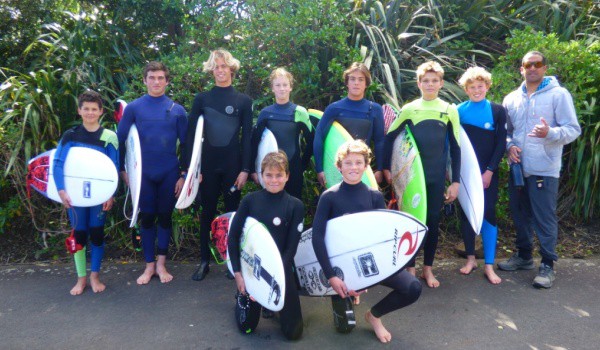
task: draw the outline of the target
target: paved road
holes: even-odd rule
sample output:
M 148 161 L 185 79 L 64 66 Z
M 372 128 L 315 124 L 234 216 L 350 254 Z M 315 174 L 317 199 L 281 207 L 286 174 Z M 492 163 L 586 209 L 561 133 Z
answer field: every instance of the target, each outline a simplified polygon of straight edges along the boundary
M 0 349 L 146 349 L 150 348 L 177 349 L 266 349 L 371 348 L 422 349 L 598 349 L 600 341 L 600 258 L 584 260 L 561 260 L 557 265 L 558 276 L 555 286 L 549 290 L 536 290 L 530 286 L 536 271 L 524 271 L 499 274 L 504 280 L 500 286 L 493 286 L 485 280 L 481 267 L 469 276 L 458 275 L 461 260 L 441 262 L 436 268 L 442 285 L 436 291 L 425 287 L 421 298 L 413 305 L 384 317 L 384 321 L 394 337 L 390 345 L 380 345 L 363 319 L 364 312 L 387 292 L 385 287 L 377 287 L 370 290 L 357 308 L 358 326 L 351 334 L 337 334 L 333 329 L 329 299 L 301 297 L 305 328 L 302 339 L 297 342 L 284 341 L 276 320 L 262 320 L 255 334 L 243 335 L 238 332 L 233 319 L 234 283 L 225 279 L 223 266 L 214 267 L 205 281 L 195 282 L 189 279 L 196 266 L 192 264 L 171 264 L 175 280 L 163 286 L 155 279 L 147 286 L 137 286 L 134 281 L 141 271 L 142 263 L 106 265 L 103 269 L 103 277 L 108 287 L 104 293 L 94 294 L 89 289 L 79 297 L 70 296 L 69 291 L 76 279 L 72 265 L 24 265 L 14 266 L 0 265 Z

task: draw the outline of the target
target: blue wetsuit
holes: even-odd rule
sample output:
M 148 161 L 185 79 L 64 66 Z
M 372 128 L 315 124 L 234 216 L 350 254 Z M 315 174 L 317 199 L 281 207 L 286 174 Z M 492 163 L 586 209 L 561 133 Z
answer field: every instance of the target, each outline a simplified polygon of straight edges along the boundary
M 199 191 L 200 203 L 195 202 L 195 209 L 199 204 L 203 207 L 200 223 L 200 242 L 201 260 L 207 263 L 210 257 L 209 242 L 210 225 L 217 212 L 218 199 L 222 194 L 226 212 L 236 211 L 240 201 L 241 191 L 230 191 L 241 171 L 251 172 L 252 101 L 249 96 L 235 90 L 232 86 L 226 87 L 215 86 L 210 90 L 196 95 L 189 116 L 188 140 L 190 140 L 187 153 L 188 161 L 192 154 L 196 127 L 199 116 L 203 114 L 204 122 L 201 166 L 202 180 Z
M 504 154 L 506 143 L 506 110 L 501 106 L 485 99 L 479 102 L 465 101 L 457 107 L 461 124 L 467 134 L 476 154 L 480 170 L 482 174 L 487 170 L 493 171 L 493 175 L 489 187 L 484 190 L 484 220 L 481 231 L 483 244 L 485 264 L 493 264 L 495 257 L 497 234 L 495 207 L 498 197 L 498 166 Z M 467 255 L 474 255 L 474 247 L 475 233 L 461 209 L 461 229 Z
M 118 126 L 117 134 L 119 139 L 122 169 L 124 170 L 125 142 L 131 126 L 135 124 L 138 130 L 142 155 L 142 179 L 140 197 L 140 210 L 142 243 L 146 262 L 153 262 L 155 258 L 155 240 L 158 247 L 156 251 L 158 255 L 167 255 L 172 228 L 172 221 L 171 216 L 176 200 L 174 191 L 176 183 L 180 177 L 180 167 L 177 155 L 177 139 L 183 154 L 185 149 L 187 125 L 186 113 L 183 107 L 173 101 L 165 95 L 158 97 L 144 95 L 127 105 L 123 117 Z M 182 166 L 183 170 L 188 166 Z M 158 217 L 158 226 L 156 223 Z
M 285 188 L 286 192 L 297 198 L 302 199 L 303 177 L 304 170 L 307 168 L 312 154 L 313 140 L 313 132 L 308 113 L 305 108 L 289 102 L 283 105 L 275 104 L 267 107 L 260 112 L 253 134 L 253 147 L 254 153 L 252 158 L 255 159 L 258 146 L 260 139 L 265 128 L 268 128 L 274 135 L 277 141 L 278 148 L 285 151 L 288 158 L 290 170 L 290 176 Z
M 384 151 L 384 145 L 385 137 L 384 132 L 383 111 L 380 105 L 371 101 L 364 99 L 357 101 L 352 100 L 347 97 L 339 101 L 333 103 L 326 108 L 322 117 L 317 126 L 314 141 L 314 155 L 316 171 L 319 173 L 323 171 L 323 152 L 325 139 L 333 122 L 337 121 L 347 130 L 354 139 L 361 139 L 369 146 L 374 141 L 374 153 L 378 171 L 383 169 Z
M 107 155 L 113 162 L 116 168 L 119 169 L 119 164 L 118 143 L 116 134 L 112 131 L 101 127 L 97 130 L 93 132 L 87 131 L 83 125 L 79 125 L 65 132 L 59 143 L 54 156 L 53 171 L 54 180 L 58 191 L 65 190 L 64 175 L 64 165 L 69 151 L 71 147 L 85 147 L 93 149 Z M 91 246 L 91 272 L 99 272 L 104 252 L 104 226 L 106 214 L 102 209 L 103 205 L 99 205 L 91 207 L 71 207 L 68 211 L 69 218 L 74 231 L 75 241 L 83 247 L 87 245 L 87 237 L 90 236 Z M 77 266 L 78 273 L 79 277 L 85 277 L 85 266 L 81 267 Z M 85 263 L 85 252 L 82 259 Z

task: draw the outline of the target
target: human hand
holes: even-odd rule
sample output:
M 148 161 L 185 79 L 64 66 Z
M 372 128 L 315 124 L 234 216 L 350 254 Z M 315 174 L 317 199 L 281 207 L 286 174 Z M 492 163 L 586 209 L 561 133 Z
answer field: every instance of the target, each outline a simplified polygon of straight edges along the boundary
M 540 119 L 541 124 L 536 124 L 532 130 L 532 131 L 527 135 L 531 137 L 544 138 L 546 137 L 548 133 L 550 128 L 546 121 L 542 116 Z
M 237 288 L 240 293 L 245 294 L 246 292 L 245 286 L 245 282 L 241 272 L 235 272 L 234 275 L 235 281 Z
M 130 186 L 129 185 L 128 175 L 126 171 L 121 171 L 121 176 L 123 180 L 126 185 L 126 186 Z
M 383 178 L 383 176 L 382 171 L 378 170 L 379 171 L 375 171 L 374 176 L 376 180 L 376 181 L 378 184 L 382 182 Z
M 174 191 L 175 197 L 179 197 L 180 194 L 183 188 L 185 181 L 185 179 L 180 177 L 177 182 L 176 182 Z
M 260 184 L 259 180 L 258 175 L 257 173 L 252 173 L 250 176 L 254 183 L 258 185 Z
M 513 145 L 513 146 L 510 147 L 508 151 L 508 157 L 510 161 L 510 163 L 520 163 L 520 157 L 521 149 L 518 147 Z
M 453 202 L 457 197 L 460 185 L 458 182 L 453 182 L 447 189 L 445 195 L 445 199 L 444 203 L 448 204 Z
M 320 186 L 326 187 L 326 180 L 324 172 L 321 172 L 317 174 L 317 176 L 318 182 L 322 185 Z
M 63 204 L 65 208 L 70 208 L 72 207 L 72 203 L 70 197 L 65 190 L 59 190 L 58 193 L 62 203 Z
M 240 172 L 234 184 L 235 187 L 239 190 L 241 190 L 244 186 L 247 181 L 248 177 L 248 172 L 241 171 L 243 172 Z
M 392 178 L 391 171 L 386 169 L 383 170 L 383 175 L 387 183 L 390 184 L 392 183 Z
M 102 210 L 105 211 L 110 211 L 114 203 L 114 199 L 115 198 L 111 197 L 104 203 L 103 202 L 103 206 Z
M 489 187 L 494 173 L 492 171 L 488 170 L 486 170 L 482 175 L 482 180 L 484 189 L 486 189 Z

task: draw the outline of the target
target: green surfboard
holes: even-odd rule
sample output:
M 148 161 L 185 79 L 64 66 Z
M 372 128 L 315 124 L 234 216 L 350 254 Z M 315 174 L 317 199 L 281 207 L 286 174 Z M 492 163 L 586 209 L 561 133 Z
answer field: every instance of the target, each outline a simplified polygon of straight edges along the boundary
M 326 187 L 328 188 L 341 182 L 342 180 L 342 176 L 335 163 L 338 149 L 345 142 L 353 140 L 352 136 L 347 132 L 343 126 L 336 121 L 334 121 L 324 141 L 323 162 L 323 169 L 326 180 Z M 379 189 L 373 173 L 372 168 L 368 166 L 362 177 L 362 182 L 374 189 Z
M 397 199 L 399 210 L 410 214 L 422 222 L 426 224 L 427 210 L 427 205 L 426 186 L 422 162 L 415 140 L 408 126 L 406 126 L 396 138 L 394 142 L 391 163 L 392 182 Z

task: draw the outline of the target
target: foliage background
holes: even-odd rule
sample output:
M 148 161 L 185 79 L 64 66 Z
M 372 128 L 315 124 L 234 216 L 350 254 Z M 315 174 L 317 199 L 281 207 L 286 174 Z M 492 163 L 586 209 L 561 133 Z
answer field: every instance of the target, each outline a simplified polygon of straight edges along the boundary
M 370 66 L 375 81 L 368 91 L 368 98 L 398 106 L 417 97 L 414 70 L 423 61 L 433 59 L 441 62 L 446 71 L 443 98 L 456 103 L 467 98 L 456 82 L 467 66 L 480 65 L 493 72 L 494 82 L 489 98 L 496 102 L 519 84 L 518 64 L 523 54 L 532 49 L 544 51 L 550 59 L 549 74 L 557 75 L 574 97 L 583 133 L 577 141 L 566 147 L 559 214 L 566 224 L 596 222 L 600 205 L 600 164 L 598 86 L 600 76 L 599 3 L 591 0 L 497 0 L 406 0 L 402 1 L 288 0 L 112 0 L 90 1 L 56 0 L 8 0 L 0 3 L 0 134 L 2 176 L 0 183 L 0 258 L 4 261 L 57 258 L 63 256 L 62 235 L 52 233 L 66 230 L 66 219 L 61 207 L 34 194 L 29 199 L 23 186 L 27 159 L 54 146 L 62 133 L 77 121 L 75 101 L 77 95 L 88 88 L 99 90 L 107 102 L 103 125 L 114 129 L 111 104 L 118 98 L 133 100 L 145 91 L 140 77 L 143 64 L 150 60 L 161 60 L 171 68 L 173 79 L 168 94 L 189 110 L 194 94 L 212 87 L 211 75 L 202 72 L 201 63 L 207 59 L 210 49 L 221 47 L 228 49 L 243 63 L 234 86 L 253 97 L 255 112 L 273 102 L 267 82 L 268 75 L 275 66 L 286 66 L 296 78 L 292 99 L 297 103 L 310 108 L 322 109 L 345 94 L 341 73 L 350 62 L 361 59 Z M 175 214 L 174 256 L 190 256 L 197 254 L 196 213 L 185 211 Z M 131 254 L 129 235 L 120 212 L 115 210 L 107 227 L 112 251 L 124 255 Z M 308 224 L 319 191 L 312 172 L 307 172 L 305 202 L 309 209 Z M 498 213 L 503 231 L 511 230 L 505 187 L 502 183 Z M 444 221 L 444 231 L 456 236 L 456 218 L 451 216 Z M 119 192 L 117 207 L 123 207 L 124 194 Z M 23 245 L 22 249 L 3 249 L 13 244 Z

